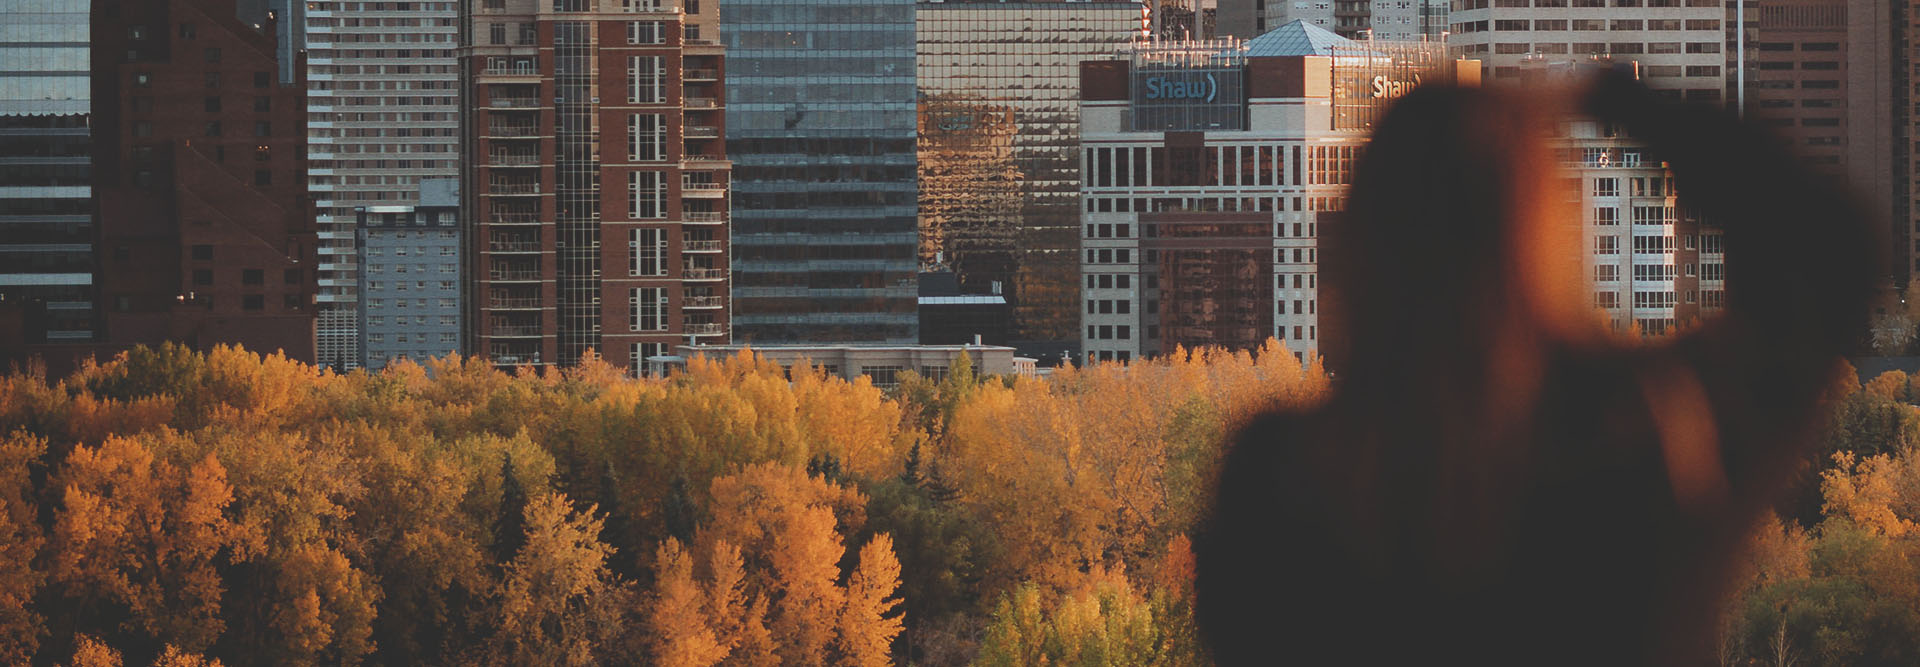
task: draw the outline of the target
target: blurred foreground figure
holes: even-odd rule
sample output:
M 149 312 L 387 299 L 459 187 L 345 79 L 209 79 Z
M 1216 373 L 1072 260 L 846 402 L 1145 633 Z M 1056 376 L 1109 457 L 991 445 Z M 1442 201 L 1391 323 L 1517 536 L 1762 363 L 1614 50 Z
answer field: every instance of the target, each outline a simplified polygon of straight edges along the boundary
M 1492 91 L 1430 87 L 1411 92 L 1382 121 L 1357 172 L 1348 219 L 1322 228 L 1323 311 L 1340 339 L 1323 341 L 1335 379 L 1333 397 L 1309 413 L 1266 416 L 1241 433 L 1225 464 L 1213 515 L 1198 542 L 1198 610 L 1203 631 L 1220 664 L 1560 665 L 1710 664 L 1725 576 L 1761 510 L 1780 492 L 1818 417 L 1818 398 L 1834 379 L 1841 354 L 1864 325 L 1875 258 L 1863 215 L 1763 133 L 1716 111 L 1664 103 L 1630 80 L 1606 79 L 1574 109 L 1556 110 Z M 1641 345 L 1607 334 L 1584 278 L 1582 228 L 1547 145 L 1558 112 L 1572 110 L 1615 123 L 1671 166 L 1682 203 L 1725 230 L 1728 294 L 1723 314 L 1657 345 Z

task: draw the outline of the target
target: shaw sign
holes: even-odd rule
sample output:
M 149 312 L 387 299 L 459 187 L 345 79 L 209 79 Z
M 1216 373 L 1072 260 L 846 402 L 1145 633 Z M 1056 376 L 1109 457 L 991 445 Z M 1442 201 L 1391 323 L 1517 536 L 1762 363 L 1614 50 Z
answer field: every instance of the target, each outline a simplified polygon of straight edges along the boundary
M 1144 100 L 1192 100 L 1210 103 L 1216 101 L 1219 91 L 1219 84 L 1214 72 L 1201 72 L 1198 79 L 1191 75 L 1178 78 L 1166 76 L 1155 76 L 1144 79 Z
M 1412 82 L 1390 79 L 1384 75 L 1375 76 L 1371 81 L 1371 97 L 1375 99 L 1393 99 L 1404 95 L 1420 84 L 1420 75 L 1414 74 Z

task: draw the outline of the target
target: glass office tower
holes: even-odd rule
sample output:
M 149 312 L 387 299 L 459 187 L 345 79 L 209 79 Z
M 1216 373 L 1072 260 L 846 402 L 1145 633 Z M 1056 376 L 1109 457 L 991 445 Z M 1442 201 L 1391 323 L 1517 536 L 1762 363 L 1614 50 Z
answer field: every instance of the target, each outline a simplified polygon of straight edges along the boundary
M 734 337 L 741 343 L 816 342 L 912 344 L 917 341 L 915 118 L 915 41 L 913 0 L 729 0 L 721 4 L 721 31 L 729 56 L 727 125 L 728 152 L 734 163 Z
M 1027 356 L 1054 357 L 1078 344 L 1080 320 L 1077 253 L 1080 239 L 1079 75 L 1082 61 L 1109 57 L 1123 47 L 1146 39 L 1149 15 L 1139 2 L 941 2 L 919 4 L 917 82 L 922 113 L 920 143 L 922 262 L 938 262 L 955 271 L 966 294 L 1003 294 L 1012 308 L 1011 344 Z
M 89 26 L 88 4 L 66 0 L 0 0 L 0 302 L 23 303 L 30 312 L 34 341 L 83 341 L 94 334 L 90 131 Z

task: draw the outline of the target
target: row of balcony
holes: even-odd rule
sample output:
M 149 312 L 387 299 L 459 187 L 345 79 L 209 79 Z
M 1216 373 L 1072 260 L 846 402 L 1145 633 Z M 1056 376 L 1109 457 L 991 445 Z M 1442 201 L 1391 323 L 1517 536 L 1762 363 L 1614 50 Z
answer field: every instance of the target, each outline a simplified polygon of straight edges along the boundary
M 489 224 L 542 224 L 541 214 L 535 212 L 513 211 L 496 211 L 491 212 L 486 219 Z M 702 211 L 687 211 L 681 217 L 681 223 L 686 224 L 719 224 L 726 222 L 726 214 L 722 212 Z M 493 194 L 516 194 L 497 191 Z M 534 192 L 521 194 L 538 194 Z
M 492 310 L 509 310 L 540 309 L 544 307 L 542 299 L 535 297 L 515 297 L 495 296 L 488 299 L 486 308 Z M 699 309 L 720 308 L 725 306 L 725 301 L 723 297 L 715 296 L 688 296 L 682 298 L 681 307 L 689 309 Z

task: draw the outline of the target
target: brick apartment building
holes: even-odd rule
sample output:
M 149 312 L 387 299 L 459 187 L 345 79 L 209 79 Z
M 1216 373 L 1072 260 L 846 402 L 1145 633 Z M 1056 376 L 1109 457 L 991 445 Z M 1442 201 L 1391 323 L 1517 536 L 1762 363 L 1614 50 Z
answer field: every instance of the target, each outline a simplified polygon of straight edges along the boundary
M 575 364 L 590 348 L 615 365 L 627 366 L 683 343 L 719 344 L 729 341 L 729 164 L 724 150 L 724 50 L 716 41 L 717 8 L 689 0 L 684 5 L 660 0 L 488 0 L 462 4 L 462 138 L 466 159 L 463 215 L 473 227 L 467 259 L 467 351 L 507 366 Z

